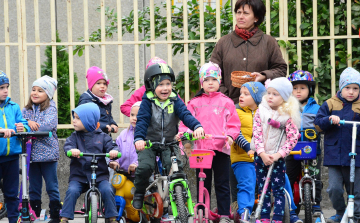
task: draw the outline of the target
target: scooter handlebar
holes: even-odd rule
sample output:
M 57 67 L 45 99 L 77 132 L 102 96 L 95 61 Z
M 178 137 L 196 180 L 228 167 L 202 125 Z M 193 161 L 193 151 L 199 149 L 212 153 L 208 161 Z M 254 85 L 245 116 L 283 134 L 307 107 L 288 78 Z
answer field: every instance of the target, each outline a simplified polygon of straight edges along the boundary
M 33 137 L 44 137 L 49 136 L 47 137 L 52 137 L 52 133 L 51 131 L 47 132 L 43 131 L 41 132 L 28 132 L 12 133 L 11 135 L 12 137 L 15 136 Z M 0 133 L 0 138 L 4 137 L 4 133 Z
M 87 156 L 103 157 L 108 157 L 109 159 L 110 155 L 109 153 L 101 153 L 97 154 L 91 153 L 86 153 L 80 152 L 80 156 L 79 154 L 80 157 Z M 72 156 L 72 152 L 70 151 L 71 150 L 67 151 L 67 156 L 70 157 Z M 118 152 L 117 158 L 121 158 L 121 154 L 122 156 L 121 152 Z

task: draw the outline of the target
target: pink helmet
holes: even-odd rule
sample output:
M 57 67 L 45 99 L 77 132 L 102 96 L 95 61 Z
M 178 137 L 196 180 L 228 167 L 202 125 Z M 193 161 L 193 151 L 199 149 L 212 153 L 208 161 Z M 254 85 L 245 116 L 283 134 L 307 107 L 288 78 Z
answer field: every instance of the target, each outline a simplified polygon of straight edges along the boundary
M 160 63 L 167 64 L 164 60 L 160 58 L 155 56 L 154 58 L 153 56 L 153 58 L 149 60 L 148 64 L 146 66 L 146 70 L 149 66 Z

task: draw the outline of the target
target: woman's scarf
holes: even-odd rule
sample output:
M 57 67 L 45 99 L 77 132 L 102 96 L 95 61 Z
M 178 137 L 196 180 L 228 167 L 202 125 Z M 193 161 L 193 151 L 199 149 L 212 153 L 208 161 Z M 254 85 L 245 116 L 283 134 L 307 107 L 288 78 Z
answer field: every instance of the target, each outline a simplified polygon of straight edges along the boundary
M 258 30 L 258 27 L 253 28 L 251 31 L 245 30 L 246 29 L 241 29 L 236 26 L 235 25 L 235 30 L 236 34 L 242 38 L 242 39 L 246 41 L 252 37 Z

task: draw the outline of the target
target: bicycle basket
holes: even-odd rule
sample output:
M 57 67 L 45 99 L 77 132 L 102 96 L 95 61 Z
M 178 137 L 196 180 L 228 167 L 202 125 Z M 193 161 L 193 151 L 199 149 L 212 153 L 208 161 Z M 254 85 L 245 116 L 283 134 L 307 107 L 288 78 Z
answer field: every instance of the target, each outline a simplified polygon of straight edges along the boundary
M 308 141 L 299 141 L 293 150 L 293 151 L 297 151 L 301 150 L 303 154 L 299 155 L 294 155 L 294 159 L 297 160 L 304 160 L 315 159 L 317 154 L 317 143 L 315 140 L 314 142 Z
M 194 151 L 193 150 L 189 159 L 190 168 L 198 168 L 211 169 L 212 164 L 213 156 L 215 156 L 215 152 L 211 150 L 195 150 Z

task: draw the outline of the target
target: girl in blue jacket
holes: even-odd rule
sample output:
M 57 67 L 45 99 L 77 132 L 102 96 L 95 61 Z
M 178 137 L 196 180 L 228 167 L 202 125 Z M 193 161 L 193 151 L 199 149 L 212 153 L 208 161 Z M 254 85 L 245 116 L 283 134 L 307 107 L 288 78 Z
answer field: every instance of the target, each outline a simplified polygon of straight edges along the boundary
M 41 207 L 41 203 L 42 183 L 44 178 L 50 202 L 49 204 L 51 223 L 55 223 L 60 222 L 59 212 L 61 208 L 60 198 L 58 186 L 57 171 L 57 166 L 59 158 L 59 146 L 58 139 L 56 134 L 58 121 L 57 110 L 55 103 L 52 99 L 57 87 L 57 81 L 54 79 L 46 75 L 33 82 L 32 89 L 29 100 L 22 112 L 24 118 L 28 120 L 31 131 L 52 131 L 52 137 L 41 137 L 34 139 L 32 143 L 31 162 L 29 169 L 29 190 L 30 204 L 37 217 L 40 217 Z

